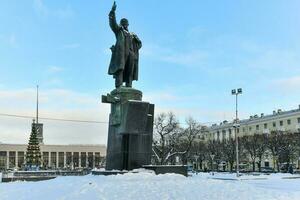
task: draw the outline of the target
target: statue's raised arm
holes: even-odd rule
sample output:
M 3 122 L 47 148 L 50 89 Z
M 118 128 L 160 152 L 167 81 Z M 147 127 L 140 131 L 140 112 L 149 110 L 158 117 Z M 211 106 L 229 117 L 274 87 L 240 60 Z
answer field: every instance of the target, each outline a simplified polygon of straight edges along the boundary
M 115 13 L 116 9 L 117 6 L 115 0 L 111 10 L 109 14 L 109 23 L 111 28 L 114 33 L 118 33 L 117 32 L 119 28 L 119 25 L 117 24 L 116 17 Z

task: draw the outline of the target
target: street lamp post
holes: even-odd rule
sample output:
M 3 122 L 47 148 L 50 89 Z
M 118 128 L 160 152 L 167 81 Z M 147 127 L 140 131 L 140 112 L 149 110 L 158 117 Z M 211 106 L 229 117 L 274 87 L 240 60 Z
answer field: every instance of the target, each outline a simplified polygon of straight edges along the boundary
M 241 94 L 242 94 L 242 88 L 237 88 L 239 89 L 233 89 L 232 91 L 232 95 L 235 95 L 236 99 L 235 97 L 236 103 L 236 109 L 235 118 L 233 126 L 235 131 L 236 150 L 236 176 L 239 177 L 239 156 L 238 147 L 238 143 L 237 128 L 239 127 L 238 118 L 238 95 Z

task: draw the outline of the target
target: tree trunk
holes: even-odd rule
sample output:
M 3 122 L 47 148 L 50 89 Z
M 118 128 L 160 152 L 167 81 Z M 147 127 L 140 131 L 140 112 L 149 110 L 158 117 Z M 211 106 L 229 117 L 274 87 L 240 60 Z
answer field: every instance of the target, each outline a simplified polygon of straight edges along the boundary
M 277 163 L 275 159 L 275 155 L 273 153 L 272 155 L 273 163 L 274 170 L 275 172 L 276 168 Z M 278 167 L 277 168 L 278 170 Z
M 202 161 L 203 163 L 202 159 L 199 164 L 200 166 L 200 170 L 202 170 Z
M 230 163 L 230 172 L 234 171 L 233 170 L 233 164 L 235 163 L 231 162 Z
M 257 164 L 258 164 L 259 172 L 261 172 L 261 160 L 259 160 Z
M 253 160 L 252 163 L 252 171 L 255 172 L 255 160 Z

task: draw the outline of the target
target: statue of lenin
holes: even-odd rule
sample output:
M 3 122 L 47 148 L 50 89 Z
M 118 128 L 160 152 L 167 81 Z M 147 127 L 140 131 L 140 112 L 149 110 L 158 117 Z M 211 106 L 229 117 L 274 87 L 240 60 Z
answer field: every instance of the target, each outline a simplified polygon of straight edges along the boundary
M 115 79 L 115 85 L 117 89 L 125 82 L 127 87 L 132 87 L 132 80 L 138 80 L 138 70 L 139 50 L 142 46 L 141 42 L 137 35 L 128 31 L 128 27 L 129 25 L 128 20 L 124 18 L 120 20 L 120 25 L 117 24 L 116 19 L 115 13 L 116 7 L 115 1 L 109 14 L 109 23 L 112 30 L 115 34 L 116 38 L 116 44 L 111 47 L 112 55 L 109 67 L 108 74 L 113 76 Z

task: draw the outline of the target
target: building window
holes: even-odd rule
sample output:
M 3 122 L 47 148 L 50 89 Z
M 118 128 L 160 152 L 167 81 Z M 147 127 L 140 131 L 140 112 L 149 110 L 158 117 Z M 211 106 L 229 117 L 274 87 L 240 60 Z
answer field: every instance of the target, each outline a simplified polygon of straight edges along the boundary
M 298 123 L 300 123 L 300 118 L 297 118 Z
M 245 132 L 245 128 L 243 126 L 243 132 Z
M 222 130 L 222 139 L 223 141 L 226 137 L 226 131 L 224 130 Z
M 51 166 L 53 170 L 54 168 L 55 170 L 57 161 L 56 156 L 56 152 L 51 152 L 50 156 L 51 154 Z
M 65 163 L 64 162 L 64 152 L 59 152 L 58 155 L 58 166 L 59 168 L 63 168 Z
M 288 126 L 289 125 L 291 124 L 291 120 L 289 118 L 287 121 Z
M 283 126 L 283 121 L 280 121 L 280 126 Z
M 249 128 L 249 131 L 253 130 L 252 129 L 251 125 Z
M 87 156 L 86 158 L 86 152 L 81 152 L 80 157 L 81 155 L 81 161 L 80 166 L 84 168 L 85 166 L 86 168 L 87 159 L 86 161 Z
M 239 128 L 237 128 L 237 133 L 239 133 Z
M 217 131 L 217 140 L 220 140 L 220 133 L 221 132 Z
M 43 163 L 42 164 L 44 168 L 47 168 L 49 165 L 49 152 L 42 152 Z
M 93 152 L 88 152 L 88 166 L 89 168 L 93 168 L 94 166 L 94 159 Z
M 66 152 L 66 164 L 67 168 L 72 168 L 72 152 Z
M 73 166 L 76 167 L 74 168 L 79 167 L 79 152 L 73 152 Z
M 18 154 L 18 163 L 17 164 L 20 169 L 24 164 L 24 152 L 20 151 L 22 152 L 17 152 Z
M 228 129 L 229 133 L 229 138 L 232 138 L 232 130 L 230 129 Z
M 100 167 L 101 163 L 101 161 L 100 152 L 96 152 L 95 155 L 95 167 Z
M 10 151 L 9 154 L 9 168 L 14 168 L 16 165 L 16 152 L 14 151 Z
M 264 129 L 267 129 L 267 123 L 264 124 Z
M 259 128 L 259 125 L 256 125 L 256 129 L 258 132 Z
M 276 122 L 273 122 L 273 127 L 276 127 Z
M 6 163 L 7 156 L 7 152 L 5 151 L 0 151 L 0 170 L 5 170 L 3 169 L 7 168 Z

